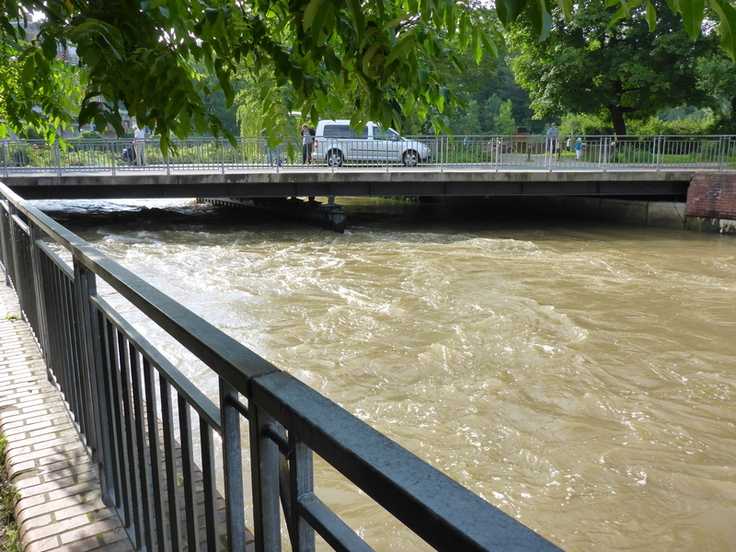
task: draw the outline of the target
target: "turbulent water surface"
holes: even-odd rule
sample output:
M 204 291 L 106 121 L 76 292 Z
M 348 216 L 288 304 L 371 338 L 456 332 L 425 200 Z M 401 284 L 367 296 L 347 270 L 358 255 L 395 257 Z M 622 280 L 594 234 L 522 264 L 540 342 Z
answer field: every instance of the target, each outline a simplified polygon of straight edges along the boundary
M 199 206 L 185 200 L 147 202 L 39 203 L 94 245 L 281 368 L 289 372 L 569 552 L 578 551 L 731 551 L 736 541 L 736 416 L 736 238 L 697 233 L 534 217 L 519 218 L 482 209 L 451 208 L 378 200 L 345 200 L 351 225 L 344 235 L 292 223 L 254 218 L 250 213 Z M 426 550 L 343 482 L 329 477 L 318 483 L 318 492 L 379 550 Z M 168 352 L 203 388 L 214 392 L 215 380 L 172 347 Z

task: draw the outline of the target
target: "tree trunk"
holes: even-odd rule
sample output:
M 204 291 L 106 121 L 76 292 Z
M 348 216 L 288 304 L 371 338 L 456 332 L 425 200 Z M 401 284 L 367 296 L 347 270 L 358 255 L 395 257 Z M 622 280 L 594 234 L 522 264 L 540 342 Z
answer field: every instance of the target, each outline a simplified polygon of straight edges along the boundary
M 611 105 L 606 106 L 609 111 L 611 119 L 614 129 L 614 133 L 618 136 L 626 136 L 626 124 L 624 118 L 624 113 L 631 110 L 619 106 Z

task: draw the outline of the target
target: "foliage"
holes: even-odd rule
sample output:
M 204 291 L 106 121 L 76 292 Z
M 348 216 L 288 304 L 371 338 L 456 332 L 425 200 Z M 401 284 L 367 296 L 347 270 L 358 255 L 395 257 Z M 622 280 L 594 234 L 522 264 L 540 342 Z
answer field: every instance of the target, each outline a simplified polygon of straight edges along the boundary
M 569 112 L 593 114 L 601 117 L 607 114 L 616 134 L 626 135 L 626 121 L 646 119 L 664 108 L 685 104 L 696 105 L 702 101 L 702 94 L 697 91 L 694 60 L 698 55 L 715 49 L 715 39 L 705 36 L 692 43 L 675 16 L 664 3 L 660 3 L 657 13 L 657 32 L 651 32 L 645 20 L 620 20 L 613 26 L 609 25 L 615 11 L 594 0 L 585 0 L 566 22 L 561 12 L 556 12 L 549 40 L 541 44 L 529 31 L 528 26 L 517 25 L 512 31 L 510 41 L 520 52 L 512 61 L 518 80 L 531 91 L 533 109 L 541 117 Z
M 717 132 L 718 119 L 712 115 L 704 118 L 685 117 L 669 120 L 665 120 L 658 117 L 654 117 L 646 121 L 632 124 L 632 134 L 643 135 L 691 136 L 702 135 L 711 135 Z
M 496 134 L 503 135 L 509 135 L 515 132 L 516 123 L 512 115 L 512 104 L 511 100 L 508 100 L 500 106 L 498 115 L 494 117 L 494 122 L 492 131 Z
M 99 129 L 111 125 L 122 135 L 121 109 L 160 136 L 164 150 L 173 136 L 183 137 L 193 134 L 231 135 L 222 120 L 211 113 L 213 105 L 204 100 L 219 90 L 224 96 L 224 112 L 233 104 L 236 92 L 232 84 L 239 73 L 246 73 L 258 86 L 272 80 L 276 86 L 266 86 L 259 98 L 265 127 L 275 128 L 285 112 L 299 111 L 312 120 L 329 112 L 349 112 L 356 127 L 370 119 L 400 129 L 405 122 L 445 129 L 444 111 L 460 102 L 461 93 L 444 86 L 439 61 L 462 72 L 463 60 L 449 44 L 455 44 L 476 64 L 486 52 L 495 55 L 502 41 L 496 24 L 473 0 L 273 0 L 203 0 L 195 3 L 189 0 L 0 0 L 0 134 L 38 129 L 51 142 L 60 128 L 69 127 L 77 117 L 81 125 L 93 120 Z M 496 5 L 497 17 L 506 28 L 518 20 L 527 23 L 536 39 L 550 36 L 553 10 L 569 20 L 573 14 L 573 0 L 549 2 L 503 0 Z M 733 56 L 736 49 L 736 11 L 728 0 L 707 0 L 707 4 L 720 20 L 720 34 L 725 50 Z M 693 40 L 701 33 L 705 0 L 667 0 L 683 17 L 685 29 Z M 651 26 L 658 20 L 653 2 L 646 0 L 619 1 L 613 19 L 631 16 Z M 29 14 L 38 11 L 44 15 L 36 38 L 25 44 L 19 26 L 27 26 Z M 72 44 L 80 60 L 76 66 L 59 61 L 57 54 L 70 54 Z
M 736 133 L 736 73 L 733 62 L 721 52 L 715 52 L 711 55 L 699 58 L 697 62 L 698 89 L 707 97 L 712 100 L 712 106 L 721 119 L 721 125 L 720 132 L 727 133 Z
M 139 125 L 153 128 L 167 147 L 171 134 L 181 137 L 211 130 L 216 136 L 227 132 L 220 120 L 208 112 L 201 97 L 221 89 L 229 106 L 236 95 L 230 81 L 240 71 L 248 71 L 256 80 L 272 74 L 278 88 L 288 87 L 287 111 L 297 110 L 314 117 L 331 109 L 351 108 L 355 125 L 373 119 L 387 126 L 400 126 L 402 112 L 417 112 L 419 117 L 431 116 L 440 124 L 442 110 L 457 99 L 432 72 L 433 63 L 448 56 L 459 65 L 454 53 L 442 47 L 445 40 L 456 40 L 462 49 L 472 48 L 474 60 L 481 59 L 483 51 L 495 52 L 494 34 L 477 23 L 476 9 L 468 3 L 445 0 L 358 3 L 354 0 L 256 0 L 247 4 L 234 0 L 165 0 L 154 2 L 143 0 L 54 0 L 47 2 L 1 0 L 0 19 L 3 45 L 10 45 L 18 34 L 15 23 L 25 24 L 28 12 L 39 9 L 45 16 L 37 38 L 27 47 L 13 46 L 10 53 L 18 53 L 17 79 L 22 75 L 30 88 L 24 97 L 11 97 L 4 89 L 3 100 L 11 99 L 13 117 L 5 117 L 10 128 L 21 131 L 29 119 L 34 96 L 30 89 L 41 91 L 48 100 L 41 108 L 69 124 L 73 106 L 60 104 L 51 87 L 57 51 L 67 44 L 74 44 L 79 58 L 78 76 L 85 93 L 78 110 L 80 125 L 92 120 L 102 129 L 109 123 L 121 134 L 120 109 L 123 105 Z M 263 97 L 266 126 L 271 127 L 282 112 L 279 104 L 268 94 Z M 218 78 L 214 87 L 193 70 L 193 63 L 204 64 L 205 72 Z

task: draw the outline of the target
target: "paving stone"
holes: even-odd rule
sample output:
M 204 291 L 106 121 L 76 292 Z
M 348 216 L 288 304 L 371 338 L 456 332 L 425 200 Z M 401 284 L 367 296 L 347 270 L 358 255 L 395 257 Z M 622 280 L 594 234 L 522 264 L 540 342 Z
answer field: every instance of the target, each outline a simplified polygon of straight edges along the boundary
M 130 552 L 134 549 L 119 517 L 104 505 L 96 470 L 69 416 L 60 394 L 48 381 L 46 369 L 35 341 L 26 323 L 18 318 L 9 318 L 19 313 L 17 296 L 11 288 L 0 285 L 0 427 L 0 431 L 7 439 L 6 452 L 9 475 L 18 495 L 15 507 L 24 552 L 81 552 L 103 550 L 107 552 Z

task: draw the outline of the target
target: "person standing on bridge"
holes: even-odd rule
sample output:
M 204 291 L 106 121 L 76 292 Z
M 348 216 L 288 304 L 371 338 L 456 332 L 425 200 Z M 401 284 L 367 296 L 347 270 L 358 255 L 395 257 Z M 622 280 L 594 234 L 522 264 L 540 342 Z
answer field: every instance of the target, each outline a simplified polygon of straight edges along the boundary
M 552 156 L 556 152 L 557 144 L 557 137 L 559 133 L 555 123 L 551 123 L 550 127 L 546 133 L 547 139 L 547 143 L 548 151 Z
M 309 128 L 307 124 L 303 124 L 301 132 L 302 138 L 303 153 L 302 160 L 302 164 L 312 163 L 312 153 L 313 149 L 314 137 L 313 130 Z
M 142 166 L 146 165 L 145 144 L 145 130 L 139 129 L 137 125 L 133 125 L 134 137 L 134 141 L 133 143 L 136 155 L 135 156 L 135 163 Z
M 582 138 L 578 137 L 573 147 L 575 151 L 576 160 L 580 160 L 582 152 L 583 147 Z

